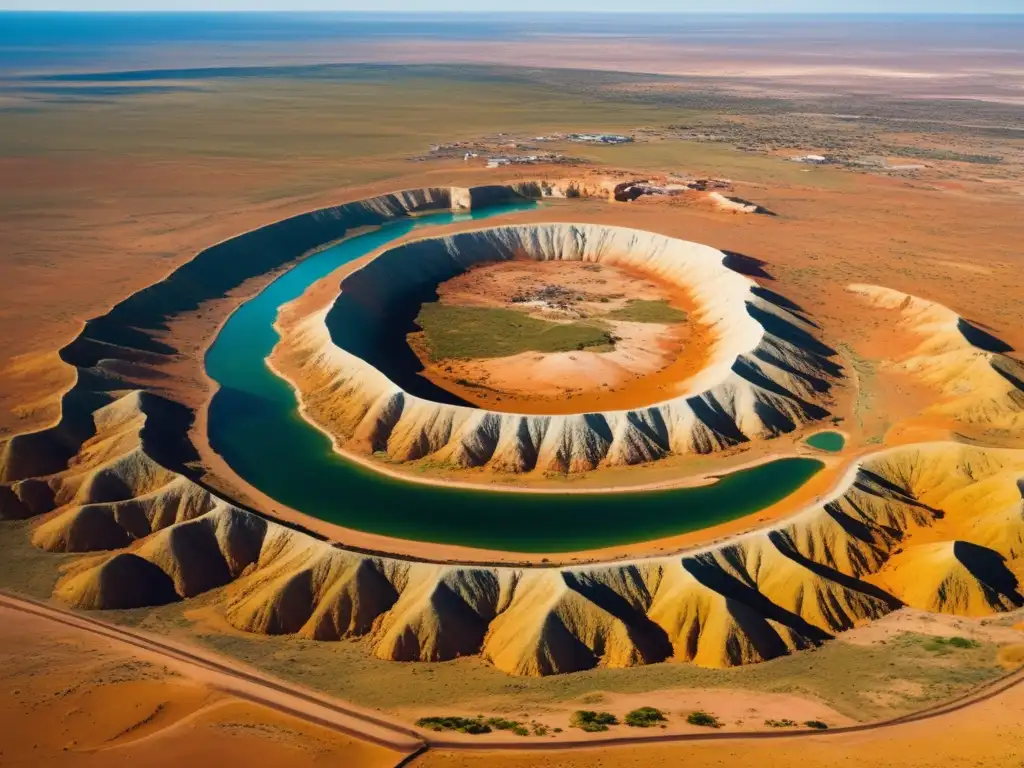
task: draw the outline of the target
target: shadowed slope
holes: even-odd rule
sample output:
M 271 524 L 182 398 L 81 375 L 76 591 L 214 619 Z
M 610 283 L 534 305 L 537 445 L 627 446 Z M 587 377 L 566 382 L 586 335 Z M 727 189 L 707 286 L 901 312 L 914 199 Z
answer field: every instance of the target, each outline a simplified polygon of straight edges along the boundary
M 332 306 L 310 314 L 293 329 L 285 329 L 272 359 L 283 360 L 304 407 L 302 415 L 327 432 L 341 449 L 367 454 L 384 450 L 392 461 L 405 462 L 426 458 L 462 467 L 487 466 L 502 472 L 581 472 L 604 465 L 625 465 L 652 461 L 672 453 L 709 452 L 754 439 L 770 438 L 827 416 L 831 386 L 843 375 L 834 351 L 815 337 L 815 328 L 746 277 L 728 268 L 726 255 L 709 247 L 637 230 L 596 225 L 544 224 L 498 227 L 415 241 L 385 251 L 343 279 L 339 296 Z M 699 307 L 692 317 L 714 339 L 706 368 L 678 387 L 673 398 L 635 409 L 549 416 L 498 412 L 461 406 L 424 390 L 415 357 L 403 339 L 422 302 L 434 296 L 436 286 L 480 263 L 513 260 L 598 262 L 645 272 L 691 293 Z

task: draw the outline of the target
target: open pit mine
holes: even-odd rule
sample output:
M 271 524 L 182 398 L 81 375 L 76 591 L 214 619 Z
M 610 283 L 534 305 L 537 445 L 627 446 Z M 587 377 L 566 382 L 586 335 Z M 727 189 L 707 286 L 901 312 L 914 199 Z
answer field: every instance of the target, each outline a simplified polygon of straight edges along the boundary
M 385 660 L 438 661 L 476 653 L 511 675 L 542 675 L 679 660 L 713 668 L 757 662 L 824 643 L 838 633 L 906 606 L 950 614 L 985 615 L 1024 605 L 1024 449 L 1024 370 L 998 343 L 945 307 L 875 286 L 850 286 L 849 299 L 905 337 L 904 353 L 886 364 L 928 396 L 927 413 L 964 438 L 879 447 L 850 459 L 830 492 L 793 513 L 736 536 L 653 556 L 584 563 L 484 557 L 456 561 L 347 548 L 227 492 L 194 446 L 196 420 L 206 406 L 194 390 L 203 363 L 174 332 L 180 319 L 208 307 L 207 344 L 255 280 L 264 282 L 359 227 L 383 225 L 430 211 L 466 210 L 517 199 L 540 184 L 470 190 L 412 190 L 303 214 L 210 247 L 173 273 L 91 321 L 60 354 L 78 378 L 63 398 L 60 420 L 47 429 L 14 437 L 0 447 L 0 518 L 32 520 L 31 542 L 49 552 L 82 554 L 64 562 L 54 597 L 83 610 L 144 608 L 212 593 L 230 626 L 250 633 L 297 634 L 323 642 L 362 637 L 367 652 Z M 388 248 L 340 281 L 340 292 L 281 339 L 281 354 L 300 362 L 289 379 L 303 401 L 303 416 L 330 434 L 341 453 L 382 454 L 398 464 L 430 456 L 459 467 L 487 466 L 503 472 L 553 471 L 569 474 L 767 439 L 828 417 L 832 387 L 845 376 L 828 339 L 779 295 L 731 267 L 729 255 L 710 247 L 633 229 L 566 223 L 481 228 Z M 623 411 L 553 414 L 507 413 L 440 402 L 413 395 L 373 362 L 393 312 L 408 313 L 408 302 L 479 262 L 511 259 L 603 263 L 630 267 L 683 288 L 695 298 L 693 322 L 711 342 L 707 365 L 666 399 Z M 364 329 L 362 348 L 331 336 L 331 312 Z

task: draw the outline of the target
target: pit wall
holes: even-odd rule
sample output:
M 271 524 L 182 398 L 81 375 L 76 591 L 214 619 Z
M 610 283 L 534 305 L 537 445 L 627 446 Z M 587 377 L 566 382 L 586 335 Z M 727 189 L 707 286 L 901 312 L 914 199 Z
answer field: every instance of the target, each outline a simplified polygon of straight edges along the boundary
M 386 251 L 344 279 L 335 306 L 309 316 L 283 344 L 305 362 L 299 372 L 290 376 L 302 402 L 305 417 L 331 436 L 337 448 L 367 455 L 385 450 L 393 462 L 427 458 L 463 467 L 488 466 L 500 472 L 574 472 L 591 470 L 601 464 L 625 465 L 651 461 L 672 454 L 713 452 L 751 439 L 773 437 L 827 416 L 831 384 L 842 372 L 831 359 L 836 353 L 814 337 L 810 326 L 768 298 L 753 281 L 727 267 L 725 254 L 710 247 L 633 229 L 567 223 L 497 227 L 414 241 Z M 715 341 L 708 365 L 671 399 L 638 409 L 554 416 L 494 412 L 418 396 L 402 388 L 382 371 L 394 357 L 394 327 L 403 328 L 410 312 L 434 287 L 479 263 L 515 259 L 600 262 L 642 271 L 692 292 L 698 306 L 695 321 L 707 327 Z
M 164 279 L 118 302 L 110 311 L 88 321 L 76 338 L 59 352 L 62 360 L 76 369 L 76 383 L 62 398 L 60 420 L 53 426 L 0 441 L 0 517 L 37 514 L 52 506 L 52 494 L 44 484 L 30 480 L 61 471 L 94 431 L 91 414 L 126 391 L 146 387 L 146 374 L 176 358 L 183 352 L 164 336 L 169 319 L 192 313 L 207 301 L 221 298 L 244 285 L 248 280 L 285 268 L 306 255 L 345 237 L 352 230 L 431 212 L 524 199 L 510 187 L 487 187 L 478 194 L 473 188 L 434 187 L 406 190 L 303 213 L 241 234 L 199 252 Z M 187 436 L 195 415 L 185 406 L 168 400 L 162 410 L 176 414 L 158 427 L 160 439 L 153 444 L 160 460 L 184 472 L 186 463 L 197 459 Z
M 752 663 L 820 644 L 837 634 L 907 604 L 929 611 L 981 616 L 1018 607 L 1024 600 L 1008 562 L 1019 551 L 1020 519 L 1014 528 L 987 507 L 1020 503 L 1015 479 L 1024 468 L 1024 452 L 935 443 L 885 450 L 850 468 L 837 489 L 819 503 L 769 527 L 711 545 L 671 555 L 588 565 L 479 565 L 412 560 L 350 551 L 249 513 L 149 461 L 137 438 L 154 403 L 133 393 L 96 413 L 97 433 L 124 451 L 98 464 L 86 453 L 76 469 L 55 480 L 65 508 L 35 528 L 32 541 L 45 551 L 93 553 L 66 564 L 54 596 L 79 609 L 130 609 L 187 599 L 220 588 L 213 598 L 232 627 L 260 634 L 295 634 L 322 642 L 365 637 L 365 650 L 383 660 L 440 661 L 476 653 L 508 674 L 537 676 L 601 667 L 628 667 L 673 659 L 712 668 Z M 123 487 L 119 501 L 107 500 L 117 481 Z M 925 529 L 926 544 L 915 545 L 912 536 Z M 945 537 L 969 533 L 978 544 Z
M 294 227 L 309 250 L 344 235 L 347 227 L 408 215 L 410 207 L 446 205 L 451 191 L 419 190 L 319 211 L 249 234 L 207 250 L 167 279 L 176 288 L 147 288 L 148 302 L 131 297 L 91 324 L 63 355 L 81 362 L 76 385 L 64 399 L 60 424 L 0 444 L 0 520 L 53 513 L 33 529 L 33 543 L 48 551 L 91 553 L 69 563 L 54 596 L 81 609 L 130 609 L 184 599 L 218 588 L 227 621 L 245 631 L 303 636 L 323 640 L 365 637 L 367 650 L 384 659 L 439 660 L 477 652 L 510 674 L 534 675 L 648 663 L 670 657 L 708 667 L 750 663 L 822 642 L 833 634 L 907 604 L 925 610 L 965 615 L 993 613 L 1024 604 L 1018 581 L 1024 574 L 1024 527 L 1020 513 L 1024 452 L 941 443 L 887 449 L 863 460 L 822 503 L 763 530 L 702 549 L 631 562 L 514 567 L 422 562 L 354 552 L 247 511 L 193 481 L 181 464 L 191 411 L 132 382 L 127 364 L 153 368 L 179 354 L 162 332 L 167 321 L 214 295 L 202 276 L 217 280 L 218 289 L 237 289 L 262 263 L 278 269 L 305 253 L 284 235 Z M 791 334 L 800 348 L 814 345 L 792 325 L 755 316 L 770 336 Z M 917 529 L 928 529 L 920 546 L 912 541 Z

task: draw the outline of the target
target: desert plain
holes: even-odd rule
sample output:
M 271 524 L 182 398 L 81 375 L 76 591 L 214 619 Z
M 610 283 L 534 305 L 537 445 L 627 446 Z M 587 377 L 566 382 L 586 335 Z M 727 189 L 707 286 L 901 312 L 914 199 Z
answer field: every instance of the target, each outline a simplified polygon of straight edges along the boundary
M 691 62 L 685 49 L 647 45 L 644 57 L 601 58 L 589 40 L 510 39 L 505 47 L 468 40 L 307 45 L 304 53 L 231 44 L 216 54 L 200 43 L 113 48 L 82 60 L 16 59 L 2 71 L 0 241 L 3 250 L 0 505 L 2 652 L 3 762 L 72 765 L 228 760 L 258 764 L 469 765 L 731 764 L 888 765 L 1006 765 L 1019 758 L 1024 634 L 1024 291 L 1020 288 L 1024 146 L 1018 103 L 995 73 L 1014 48 L 965 64 L 927 52 L 954 33 L 945 26 L 912 63 L 893 51 L 889 68 L 797 69 L 779 48 L 748 47 L 743 67 L 725 68 L 726 47 Z M 239 326 L 273 281 L 344 247 L 353 257 L 308 278 L 259 325 Z M 276 334 L 257 367 L 286 399 L 262 398 L 229 333 Z M 273 407 L 293 432 L 231 431 Z M 804 461 L 809 475 L 767 486 L 782 461 Z M 627 726 L 627 713 L 648 706 L 665 717 L 647 728 Z M 581 728 L 576 712 L 610 713 L 617 724 Z M 834 452 L 807 443 L 820 432 L 842 436 Z M 630 137 L 622 145 L 574 139 L 596 132 Z M 519 68 L 519 56 L 547 54 L 544 68 Z M 815 35 L 802 25 L 775 35 Z

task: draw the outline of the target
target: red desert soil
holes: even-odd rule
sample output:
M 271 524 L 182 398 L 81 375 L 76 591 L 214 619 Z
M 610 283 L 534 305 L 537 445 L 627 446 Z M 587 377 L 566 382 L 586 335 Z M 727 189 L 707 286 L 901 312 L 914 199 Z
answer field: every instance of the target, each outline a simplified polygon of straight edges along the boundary
M 373 768 L 395 765 L 404 755 L 219 691 L 215 680 L 185 665 L 176 665 L 156 655 L 46 619 L 0 605 L 0 723 L 4 724 L 0 752 L 0 765 L 100 767 L 116 766 L 244 765 L 254 767 L 345 765 Z
M 664 301 L 690 315 L 695 303 L 686 293 L 634 270 L 598 264 L 517 261 L 479 266 L 438 286 L 439 301 L 442 305 L 512 309 L 549 322 L 600 322 L 617 338 L 613 349 L 541 353 L 533 350 L 499 358 L 432 359 L 424 332 L 411 333 L 408 341 L 424 365 L 422 376 L 478 406 L 501 412 L 562 413 L 640 407 L 672 397 L 687 379 L 702 370 L 710 340 L 690 323 L 628 322 L 614 319 L 614 313 L 627 307 L 630 300 Z

